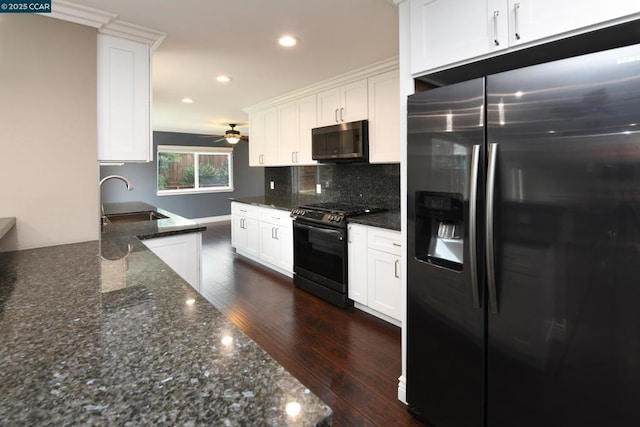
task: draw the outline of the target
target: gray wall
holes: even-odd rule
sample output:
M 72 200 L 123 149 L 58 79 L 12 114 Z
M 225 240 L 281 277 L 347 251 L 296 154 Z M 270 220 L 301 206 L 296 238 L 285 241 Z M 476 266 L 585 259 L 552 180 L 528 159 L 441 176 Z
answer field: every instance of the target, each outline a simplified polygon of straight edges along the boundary
M 122 182 L 117 180 L 111 180 L 105 183 L 102 190 L 103 202 L 141 201 L 177 214 L 187 218 L 203 218 L 230 214 L 230 197 L 245 197 L 260 196 L 264 194 L 264 168 L 258 167 L 249 167 L 248 152 L 248 143 L 243 141 L 234 146 L 233 157 L 233 175 L 235 191 L 231 192 L 184 195 L 156 196 L 157 182 L 157 158 L 156 154 L 158 145 L 209 146 L 219 146 L 230 147 L 226 142 L 216 143 L 212 141 L 219 138 L 192 134 L 165 132 L 154 132 L 154 161 L 149 163 L 133 163 L 120 166 L 102 166 L 100 172 L 101 178 L 113 174 L 123 175 L 133 182 L 135 189 L 129 193 Z

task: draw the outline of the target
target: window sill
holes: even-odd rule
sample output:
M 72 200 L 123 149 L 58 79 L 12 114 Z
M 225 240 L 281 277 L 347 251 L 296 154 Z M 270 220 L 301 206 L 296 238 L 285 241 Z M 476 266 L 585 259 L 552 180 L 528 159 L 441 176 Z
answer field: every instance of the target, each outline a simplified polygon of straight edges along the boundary
M 196 194 L 219 193 L 224 193 L 233 192 L 235 189 L 226 187 L 223 189 L 212 188 L 198 189 L 171 190 L 163 191 L 157 191 L 157 196 L 164 196 L 181 195 Z

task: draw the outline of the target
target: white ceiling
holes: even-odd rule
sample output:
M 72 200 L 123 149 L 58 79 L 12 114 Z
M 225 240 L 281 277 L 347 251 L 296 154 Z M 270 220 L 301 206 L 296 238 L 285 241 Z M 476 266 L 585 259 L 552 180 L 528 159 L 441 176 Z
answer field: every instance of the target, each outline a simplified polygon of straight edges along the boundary
M 155 53 L 153 59 L 153 130 L 221 135 L 230 123 L 239 123 L 238 128 L 243 134 L 247 133 L 248 116 L 242 109 L 270 99 L 398 55 L 398 12 L 393 0 L 81 0 L 69 0 L 73 3 L 117 14 L 118 19 L 166 33 L 166 37 Z M 286 49 L 277 45 L 277 39 L 286 32 L 300 39 L 297 47 Z M 219 73 L 233 77 L 231 83 L 221 84 L 214 79 Z M 187 97 L 194 98 L 194 104 L 183 104 L 181 99 Z

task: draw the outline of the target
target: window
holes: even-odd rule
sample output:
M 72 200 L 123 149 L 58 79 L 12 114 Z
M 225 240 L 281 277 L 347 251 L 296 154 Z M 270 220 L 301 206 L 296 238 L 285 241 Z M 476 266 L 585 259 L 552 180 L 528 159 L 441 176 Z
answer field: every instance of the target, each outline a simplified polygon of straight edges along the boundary
M 224 147 L 162 146 L 158 146 L 157 159 L 157 191 L 158 196 L 165 195 L 186 194 L 216 192 L 230 192 L 234 190 L 232 176 L 233 148 Z

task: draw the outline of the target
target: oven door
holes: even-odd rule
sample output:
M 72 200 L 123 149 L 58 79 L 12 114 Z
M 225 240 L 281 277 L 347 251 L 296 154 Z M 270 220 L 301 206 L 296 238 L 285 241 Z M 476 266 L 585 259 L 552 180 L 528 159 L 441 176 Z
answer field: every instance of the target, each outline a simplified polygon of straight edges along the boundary
M 320 284 L 342 294 L 346 294 L 347 279 L 347 250 L 346 229 L 309 223 L 298 218 L 293 221 L 294 243 L 294 270 L 295 274 Z

